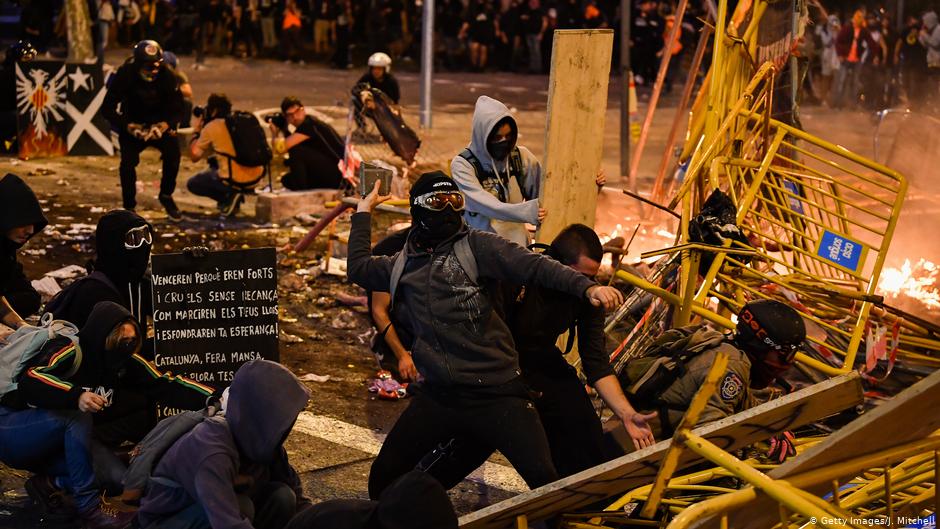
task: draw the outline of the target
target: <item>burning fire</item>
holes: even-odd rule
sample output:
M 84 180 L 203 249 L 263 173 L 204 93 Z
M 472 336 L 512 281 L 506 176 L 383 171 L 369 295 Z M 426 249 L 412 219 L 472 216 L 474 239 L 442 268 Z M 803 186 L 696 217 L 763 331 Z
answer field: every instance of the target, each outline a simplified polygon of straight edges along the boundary
M 940 266 L 924 259 L 920 259 L 918 263 L 912 266 L 910 260 L 906 260 L 900 269 L 890 268 L 885 268 L 882 272 L 879 284 L 879 290 L 888 298 L 896 298 L 904 296 L 916 299 L 929 308 L 940 308 L 940 290 L 936 285 L 938 273 L 940 273 Z

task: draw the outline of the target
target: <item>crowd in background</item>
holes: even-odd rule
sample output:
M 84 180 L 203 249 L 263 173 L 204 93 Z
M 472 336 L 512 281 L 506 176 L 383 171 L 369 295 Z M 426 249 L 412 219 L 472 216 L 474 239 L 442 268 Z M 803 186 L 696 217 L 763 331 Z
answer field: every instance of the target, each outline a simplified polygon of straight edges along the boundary
M 899 26 L 883 9 L 860 9 L 837 12 L 819 17 L 811 32 L 807 31 L 800 52 L 809 62 L 808 89 L 804 92 L 808 100 L 825 104 L 833 108 L 859 108 L 875 110 L 896 106 L 902 102 L 912 109 L 936 110 L 940 100 L 940 27 L 936 11 L 908 14 L 903 26 Z

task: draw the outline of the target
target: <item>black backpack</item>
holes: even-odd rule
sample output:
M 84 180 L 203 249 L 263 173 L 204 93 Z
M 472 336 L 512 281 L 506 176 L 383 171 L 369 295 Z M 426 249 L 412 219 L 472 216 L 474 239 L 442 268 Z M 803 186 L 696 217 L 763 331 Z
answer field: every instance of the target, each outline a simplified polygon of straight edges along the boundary
M 234 111 L 225 118 L 225 123 L 233 144 L 235 155 L 232 159 L 241 166 L 248 167 L 265 167 L 271 162 L 273 155 L 263 128 L 256 117 L 252 113 L 241 111 Z
M 501 174 L 484 170 L 481 163 L 467 147 L 458 155 L 471 164 L 477 178 L 483 189 L 493 195 L 504 204 L 509 201 L 508 182 Z M 516 179 L 524 199 L 529 200 L 535 197 L 526 196 L 527 175 L 521 153 L 517 146 L 512 151 L 509 158 L 509 177 Z M 475 212 L 470 214 L 475 217 Z

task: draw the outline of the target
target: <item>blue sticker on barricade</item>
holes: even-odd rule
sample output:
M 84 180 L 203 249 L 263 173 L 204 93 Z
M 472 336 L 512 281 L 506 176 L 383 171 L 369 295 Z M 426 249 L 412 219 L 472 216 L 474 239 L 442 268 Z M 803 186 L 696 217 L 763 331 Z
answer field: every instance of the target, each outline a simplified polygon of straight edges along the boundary
M 865 247 L 861 242 L 853 240 L 843 235 L 824 230 L 817 249 L 817 255 L 822 258 L 838 266 L 853 272 L 858 272 L 862 267 L 864 263 L 863 259 L 865 251 Z
M 783 180 L 783 185 L 785 189 L 794 195 L 796 195 L 796 197 L 787 195 L 789 206 L 793 211 L 800 214 L 804 214 L 805 212 L 802 201 L 797 198 L 801 196 L 799 188 L 797 184 L 789 180 Z

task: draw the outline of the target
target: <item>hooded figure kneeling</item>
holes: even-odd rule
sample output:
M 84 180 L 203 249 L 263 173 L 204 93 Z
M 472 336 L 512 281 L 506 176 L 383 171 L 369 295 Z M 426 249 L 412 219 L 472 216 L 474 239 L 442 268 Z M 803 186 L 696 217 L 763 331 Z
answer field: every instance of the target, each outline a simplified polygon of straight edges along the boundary
M 245 363 L 234 375 L 225 409 L 225 417 L 210 417 L 177 440 L 157 463 L 137 516 L 137 524 L 142 529 L 154 529 L 170 527 L 229 529 L 281 529 L 300 510 L 311 504 L 304 496 L 299 478 L 290 464 L 283 444 L 293 425 L 309 398 L 309 391 L 284 367 L 274 362 L 255 360 Z

